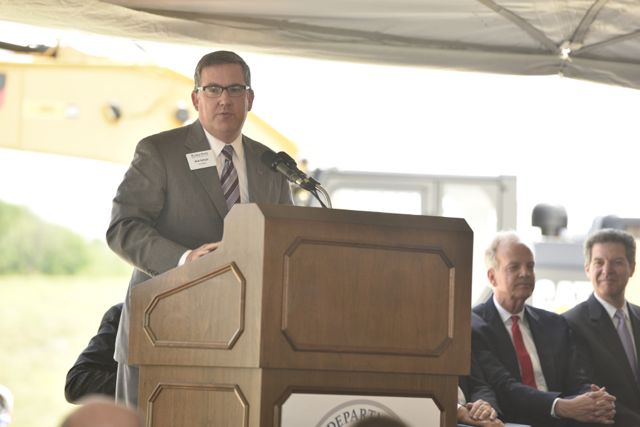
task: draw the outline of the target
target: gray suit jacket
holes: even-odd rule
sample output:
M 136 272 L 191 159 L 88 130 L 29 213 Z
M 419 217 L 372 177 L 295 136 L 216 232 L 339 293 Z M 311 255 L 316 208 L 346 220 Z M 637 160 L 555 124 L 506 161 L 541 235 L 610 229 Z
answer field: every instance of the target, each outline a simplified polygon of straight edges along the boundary
M 106 234 L 108 244 L 113 251 L 135 267 L 132 275 L 121 318 L 116 344 L 116 361 L 126 363 L 128 350 L 130 293 L 133 286 L 177 266 L 180 258 L 187 250 L 196 248 L 205 243 L 221 241 L 223 236 L 223 221 L 228 212 L 216 166 L 191 171 L 186 154 L 210 149 L 201 124 L 197 121 L 190 125 L 153 135 L 138 142 L 133 160 L 120 185 L 113 201 L 111 222 Z M 250 202 L 292 204 L 291 191 L 285 178 L 262 164 L 260 157 L 268 147 L 243 136 Z
M 621 342 L 611 319 L 602 305 L 592 294 L 588 300 L 579 304 L 563 315 L 579 340 L 579 344 L 583 349 L 582 353 L 590 359 L 593 370 L 589 375 L 598 386 L 605 386 L 608 392 L 616 397 L 616 415 L 615 420 L 616 426 L 640 426 L 640 383 L 634 378 Z M 640 306 L 628 304 L 630 316 L 636 347 L 636 351 L 640 356 Z

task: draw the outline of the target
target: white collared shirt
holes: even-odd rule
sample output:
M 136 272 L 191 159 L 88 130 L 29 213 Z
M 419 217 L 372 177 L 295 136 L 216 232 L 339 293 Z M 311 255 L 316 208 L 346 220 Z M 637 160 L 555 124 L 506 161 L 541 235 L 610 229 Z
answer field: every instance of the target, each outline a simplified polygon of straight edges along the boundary
M 618 320 L 614 318 L 617 308 L 601 298 L 594 291 L 594 296 L 600 303 L 604 308 L 611 319 L 616 330 L 618 325 Z M 633 345 L 634 353 L 636 348 L 635 338 L 634 336 L 630 319 L 628 307 L 626 299 L 621 309 L 623 311 L 625 318 L 625 325 L 630 335 Z
M 514 314 L 520 317 L 519 323 L 524 343 L 531 360 L 537 389 L 543 391 L 548 391 L 548 388 L 541 367 L 540 361 L 535 343 L 533 340 L 529 325 L 523 309 L 521 312 Z M 515 315 L 506 310 L 499 304 L 494 295 L 493 300 L 504 325 L 513 343 L 513 338 L 511 329 L 512 323 L 511 315 Z
M 248 187 L 247 171 L 243 145 L 242 142 L 242 135 L 240 134 L 231 144 L 234 149 L 233 160 L 234 166 L 237 172 L 240 190 L 241 203 L 249 203 L 250 201 Z M 205 134 L 211 148 L 215 155 L 218 175 L 221 176 L 225 161 L 225 157 L 222 153 L 223 149 L 227 144 L 217 139 L 209 133 L 203 128 Z
M 457 395 L 458 393 L 458 406 L 464 405 L 468 402 L 466 402 L 466 398 L 462 389 L 458 386 Z

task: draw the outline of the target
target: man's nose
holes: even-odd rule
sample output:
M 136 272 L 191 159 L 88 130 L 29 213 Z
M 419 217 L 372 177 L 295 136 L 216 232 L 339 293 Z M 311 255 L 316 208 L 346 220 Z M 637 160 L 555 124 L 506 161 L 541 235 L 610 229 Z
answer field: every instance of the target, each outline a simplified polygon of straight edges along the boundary
M 522 266 L 524 267 L 520 268 L 520 275 L 524 277 L 526 277 L 532 275 L 533 271 L 528 267 L 526 266 Z
M 225 88 L 220 95 L 218 99 L 218 103 L 222 104 L 226 104 L 230 103 L 231 99 L 228 89 Z
M 611 273 L 614 271 L 614 267 L 613 263 L 606 261 L 605 261 L 603 265 L 603 271 L 607 274 Z

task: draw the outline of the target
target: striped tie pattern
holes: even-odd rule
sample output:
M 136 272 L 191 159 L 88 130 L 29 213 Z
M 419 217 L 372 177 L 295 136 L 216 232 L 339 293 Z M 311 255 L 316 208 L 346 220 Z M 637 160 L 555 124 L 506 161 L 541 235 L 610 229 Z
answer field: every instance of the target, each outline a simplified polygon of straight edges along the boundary
M 220 179 L 223 192 L 229 209 L 236 203 L 240 203 L 240 193 L 239 182 L 237 172 L 234 166 L 232 158 L 234 151 L 233 146 L 227 145 L 223 148 L 222 153 L 225 157 L 225 161 Z

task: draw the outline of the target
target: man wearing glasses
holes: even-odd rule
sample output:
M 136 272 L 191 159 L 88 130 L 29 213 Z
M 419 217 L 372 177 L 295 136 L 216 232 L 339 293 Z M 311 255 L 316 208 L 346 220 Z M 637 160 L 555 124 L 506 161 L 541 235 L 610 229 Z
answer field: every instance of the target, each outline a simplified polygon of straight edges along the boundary
M 132 286 L 175 267 L 194 260 L 214 250 L 222 239 L 224 218 L 235 203 L 271 203 L 292 204 L 290 188 L 285 178 L 263 165 L 260 159 L 267 147 L 241 134 L 247 113 L 251 110 L 254 98 L 249 67 L 241 57 L 230 51 L 216 51 L 203 56 L 195 68 L 195 86 L 191 95 L 193 104 L 198 113 L 198 120 L 189 125 L 150 136 L 138 142 L 133 160 L 113 200 L 112 217 L 107 233 L 107 241 L 112 250 L 135 267 L 124 304 L 116 341 L 115 359 L 118 363 L 116 398 L 130 406 L 137 406 L 138 380 L 138 368 L 127 364 L 129 328 L 130 293 Z

